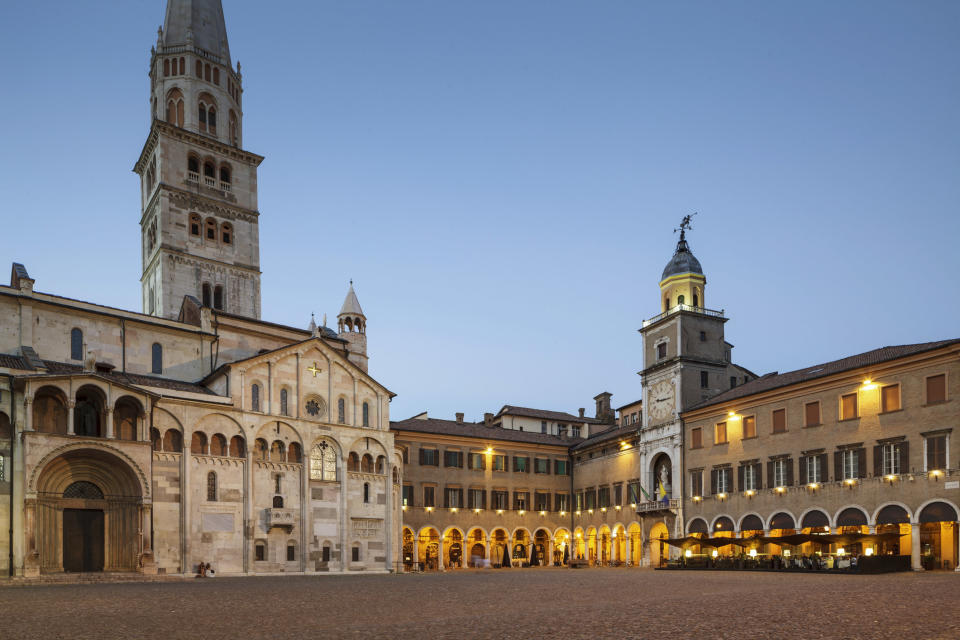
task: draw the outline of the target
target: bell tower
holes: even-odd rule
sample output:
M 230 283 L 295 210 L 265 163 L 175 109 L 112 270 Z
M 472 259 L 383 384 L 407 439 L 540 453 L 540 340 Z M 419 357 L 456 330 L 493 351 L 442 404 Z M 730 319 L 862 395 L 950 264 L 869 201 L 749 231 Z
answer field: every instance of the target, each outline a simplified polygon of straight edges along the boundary
M 133 171 L 141 177 L 142 287 L 143 312 L 160 317 L 177 319 L 185 295 L 196 297 L 204 306 L 252 318 L 260 318 L 260 289 L 257 169 L 263 157 L 242 149 L 242 77 L 239 63 L 234 67 L 230 55 L 221 0 L 168 0 L 165 18 L 150 56 L 150 131 Z
M 366 331 L 367 321 L 361 308 L 351 280 L 348 292 L 338 316 L 338 333 L 340 338 L 346 340 L 349 360 L 366 372 L 368 368 L 367 343 Z

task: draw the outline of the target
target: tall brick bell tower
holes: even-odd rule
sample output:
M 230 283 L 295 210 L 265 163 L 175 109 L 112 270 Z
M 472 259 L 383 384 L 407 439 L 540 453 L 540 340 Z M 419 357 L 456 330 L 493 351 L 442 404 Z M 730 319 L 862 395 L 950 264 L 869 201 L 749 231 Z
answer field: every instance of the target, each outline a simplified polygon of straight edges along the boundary
M 257 189 L 257 169 L 264 157 L 242 150 L 242 79 L 239 63 L 232 67 L 221 0 L 168 0 L 164 22 L 149 61 L 151 129 L 133 171 L 141 177 L 142 303 L 145 314 L 177 319 L 185 295 L 194 296 L 204 305 L 230 313 L 259 319 L 261 310 Z

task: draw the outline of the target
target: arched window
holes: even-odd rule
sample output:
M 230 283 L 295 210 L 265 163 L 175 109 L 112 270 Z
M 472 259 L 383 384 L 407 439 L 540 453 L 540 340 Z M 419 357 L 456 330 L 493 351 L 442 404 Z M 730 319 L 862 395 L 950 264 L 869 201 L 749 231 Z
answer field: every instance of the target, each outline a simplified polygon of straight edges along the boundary
M 74 414 L 74 434 L 81 436 L 88 436 L 99 437 L 101 434 L 102 400 L 98 393 L 88 388 L 87 390 L 81 389 L 76 395 Z
M 699 298 L 698 294 L 695 293 L 693 296 L 693 306 L 695 307 L 699 307 Z
M 268 445 L 266 441 L 260 437 L 255 440 L 254 455 L 254 459 L 261 461 L 266 461 L 268 454 Z
M 212 502 L 217 502 L 217 477 L 215 472 L 212 471 L 207 474 L 207 501 Z
M 354 452 L 350 452 L 348 459 L 348 471 L 360 472 L 360 459 L 358 454 Z
M 191 214 L 189 220 L 189 227 L 191 236 L 199 237 L 201 234 L 201 227 L 202 223 L 201 218 L 199 214 Z M 194 169 L 190 169 L 190 171 L 195 173 L 197 171 Z M 191 159 L 192 162 L 195 163 L 195 159 Z
M 216 175 L 215 167 L 213 163 L 208 161 L 204 163 L 204 176 L 208 178 L 215 179 Z
M 302 457 L 301 448 L 299 444 L 294 442 L 289 445 L 287 453 L 287 461 L 293 463 L 302 463 Z
M 200 163 L 198 158 L 194 156 L 188 156 L 188 172 L 192 173 L 199 174 L 200 168 Z M 199 217 L 197 214 L 197 220 Z
M 361 460 L 361 466 L 360 471 L 367 473 L 373 473 L 375 468 L 374 463 L 373 457 L 369 454 L 364 454 Z
M 163 450 L 167 452 L 175 452 L 180 453 L 182 450 L 182 435 L 178 430 L 170 428 L 164 433 L 163 440 Z
M 209 82 L 211 79 L 211 66 L 207 63 L 204 68 L 204 79 Z
M 152 348 L 152 374 L 163 374 L 163 362 L 162 345 L 159 343 L 153 343 Z
M 209 128 L 210 133 L 216 134 L 216 113 L 214 107 L 210 106 L 207 112 L 207 121 Z
M 199 123 L 199 128 L 201 132 L 205 132 L 207 129 L 207 111 L 205 103 L 201 102 L 199 104 L 199 113 L 198 117 Z
M 260 411 L 260 388 L 259 384 L 254 383 L 251 387 L 251 411 Z
M 310 474 L 311 480 L 330 481 L 336 481 L 337 454 L 333 446 L 325 441 L 314 446 L 311 452 L 310 463 Z
M 207 436 L 202 432 L 193 432 L 191 440 L 191 453 L 202 455 L 207 455 Z
M 228 125 L 229 139 L 230 143 L 236 145 L 238 140 L 238 129 L 236 116 L 233 110 L 229 110 Z
M 282 496 L 274 496 L 272 502 L 274 508 L 283 508 L 284 504 L 284 500 Z
M 232 242 L 232 226 L 228 223 L 224 223 L 221 227 L 221 240 L 223 244 L 230 245 Z
M 206 307 L 210 307 L 212 302 L 211 288 L 209 283 L 202 283 L 202 305 Z
M 203 65 L 201 61 L 197 60 L 195 64 L 195 73 L 198 78 L 202 78 L 203 72 Z
M 174 88 L 167 95 L 167 122 L 179 127 L 183 127 L 184 117 L 184 101 L 182 92 L 178 89 Z
M 51 387 L 41 389 L 35 393 L 33 401 L 33 427 L 36 431 L 44 433 L 53 433 L 67 435 L 68 410 L 62 392 Z
M 369 483 L 364 483 L 363 490 L 363 499 L 364 503 L 370 503 L 370 487 Z
M 150 428 L 150 437 L 152 449 L 154 451 L 163 451 L 163 441 L 160 434 L 159 430 L 155 428 Z
M 228 452 L 226 439 L 223 435 L 218 433 L 211 438 L 210 445 L 210 454 L 214 456 L 226 456 Z
M 170 75 L 170 63 L 169 59 L 165 59 L 163 63 L 163 75 L 166 77 Z
M 376 464 L 376 473 L 381 475 L 385 474 L 386 466 L 386 457 L 381 455 L 377 457 Z
M 220 82 L 220 74 L 219 69 L 220 68 L 214 67 L 213 72 L 213 80 L 215 84 L 219 86 Z
M 123 398 L 117 402 L 114 411 L 114 433 L 116 438 L 122 440 L 133 441 L 137 440 L 137 429 L 140 413 L 138 404 L 134 401 L 128 398 Z
M 246 453 L 245 448 L 245 442 L 242 436 L 237 436 L 231 437 L 229 448 L 229 457 L 240 458 L 245 457 Z
M 71 331 L 71 359 L 76 360 L 83 360 L 83 334 L 81 329 L 77 328 L 73 328 Z
M 370 427 L 369 420 L 369 406 L 367 402 L 362 403 L 362 427 Z
M 211 218 L 208 218 L 205 223 L 205 236 L 206 240 L 214 241 L 215 242 L 217 238 L 217 224 L 215 220 Z
M 275 462 L 283 462 L 285 457 L 285 446 L 283 442 L 279 440 L 277 440 L 272 443 L 270 450 L 270 461 Z
M 224 183 L 231 183 L 231 175 L 230 168 L 226 166 L 220 166 L 220 181 Z
M 685 301 L 685 296 L 681 294 L 681 295 L 678 296 L 677 303 L 679 305 L 683 305 Z
M 185 59 L 186 58 L 182 57 L 179 60 L 179 75 L 183 75 L 186 73 L 185 68 Z
M 345 401 L 343 398 L 339 398 L 337 402 L 338 414 L 338 422 L 342 424 L 346 423 L 345 422 Z
M 289 415 L 288 410 L 288 392 L 285 388 L 280 390 L 280 413 L 283 415 Z
M 218 310 L 223 310 L 224 306 L 223 295 L 223 289 L 222 285 L 216 285 L 214 288 L 213 303 L 213 307 Z

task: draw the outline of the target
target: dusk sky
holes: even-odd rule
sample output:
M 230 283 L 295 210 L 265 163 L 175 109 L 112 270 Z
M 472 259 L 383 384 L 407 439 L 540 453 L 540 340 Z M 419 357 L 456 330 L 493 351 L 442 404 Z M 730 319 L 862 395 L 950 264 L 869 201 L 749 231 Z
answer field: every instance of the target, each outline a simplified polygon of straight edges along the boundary
M 600 391 L 611 391 L 615 407 L 640 398 L 641 322 L 659 313 L 658 279 L 677 242 L 673 231 L 684 214 L 699 211 L 688 239 L 707 276 L 706 306 L 726 311 L 735 361 L 758 374 L 793 369 L 887 345 L 960 337 L 960 254 L 960 2 L 725 2 L 403 1 L 335 2 L 223 0 L 232 56 L 243 65 L 245 148 L 265 156 L 259 175 L 263 319 L 306 328 L 312 311 L 333 326 L 351 277 L 368 320 L 370 373 L 395 393 L 390 416 L 400 420 L 422 411 L 448 418 L 463 410 L 472 421 L 506 403 L 574 412 Z M 149 131 L 147 66 L 165 1 L 0 3 L 0 72 L 1 260 L 24 262 L 40 291 L 140 311 L 139 181 L 131 171 Z

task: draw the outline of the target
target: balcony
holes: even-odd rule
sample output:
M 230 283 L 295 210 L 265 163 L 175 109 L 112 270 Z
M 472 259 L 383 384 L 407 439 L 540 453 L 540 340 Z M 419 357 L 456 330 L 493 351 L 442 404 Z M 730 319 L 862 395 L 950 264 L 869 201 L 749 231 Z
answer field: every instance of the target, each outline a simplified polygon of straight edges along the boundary
M 682 311 L 695 313 L 711 317 L 724 318 L 724 310 L 719 311 L 683 304 L 679 304 L 660 314 L 648 320 L 643 321 L 642 325 L 644 328 L 661 320 L 669 316 Z
M 217 186 L 217 182 L 215 178 L 207 176 L 204 176 L 204 185 L 212 188 L 216 188 Z
M 654 515 L 669 512 L 675 512 L 679 509 L 680 503 L 680 499 L 670 499 L 668 500 L 652 501 L 637 503 L 637 513 L 640 515 Z
M 295 521 L 295 510 L 284 508 L 269 508 L 265 510 L 267 529 L 278 528 L 284 529 L 289 533 L 293 529 Z
M 199 172 L 189 171 L 187 173 L 187 182 L 195 183 L 199 184 Z

